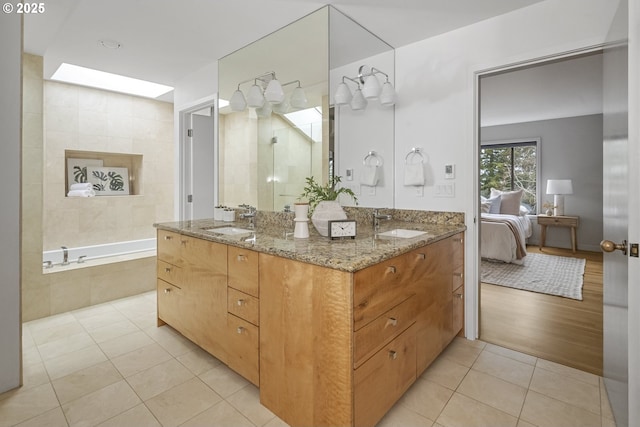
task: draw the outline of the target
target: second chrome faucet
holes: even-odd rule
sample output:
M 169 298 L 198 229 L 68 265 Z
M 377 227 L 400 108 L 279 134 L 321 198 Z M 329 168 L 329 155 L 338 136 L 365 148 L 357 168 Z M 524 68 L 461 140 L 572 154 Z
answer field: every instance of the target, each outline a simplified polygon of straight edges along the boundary
M 392 215 L 388 214 L 380 214 L 379 209 L 375 209 L 373 213 L 373 220 L 372 220 L 374 232 L 377 233 L 379 229 L 379 220 L 383 219 L 386 220 L 390 220 L 392 219 Z

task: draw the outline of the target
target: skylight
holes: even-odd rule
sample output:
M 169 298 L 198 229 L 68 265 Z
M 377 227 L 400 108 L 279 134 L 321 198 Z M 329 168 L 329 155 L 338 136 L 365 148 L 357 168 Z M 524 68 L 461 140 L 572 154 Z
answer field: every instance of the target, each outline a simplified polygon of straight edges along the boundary
M 299 129 L 315 142 L 319 142 L 322 141 L 322 110 L 319 106 L 284 114 L 285 117 Z
M 151 98 L 156 98 L 173 90 L 173 87 L 163 85 L 147 81 L 101 71 L 64 63 L 63 62 L 50 79 L 54 80 L 102 89 L 124 93 Z

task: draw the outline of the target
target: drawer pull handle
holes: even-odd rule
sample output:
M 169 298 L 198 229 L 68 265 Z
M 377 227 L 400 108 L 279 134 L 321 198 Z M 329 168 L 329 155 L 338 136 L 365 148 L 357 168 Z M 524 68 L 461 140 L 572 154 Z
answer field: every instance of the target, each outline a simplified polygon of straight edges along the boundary
M 396 272 L 396 267 L 394 266 L 391 266 L 387 267 L 387 273 L 390 273 L 395 274 Z
M 164 270 L 166 274 L 167 273 L 170 273 L 171 269 L 172 268 L 167 267 L 166 266 Z
M 246 255 L 240 254 L 237 256 L 237 260 L 240 261 L 246 261 L 247 259 Z
M 463 278 L 463 273 L 454 273 L 455 278 L 456 277 Z
M 457 293 L 453 295 L 456 296 L 454 297 L 461 299 L 463 298 L 463 294 L 461 293 Z
M 245 328 L 241 326 L 237 327 L 237 332 L 238 334 L 242 334 L 244 332 Z
M 171 289 L 169 288 L 165 288 L 164 291 L 165 294 L 169 294 L 171 291 Z
M 418 256 L 419 259 L 424 260 L 426 259 L 426 254 L 424 253 L 419 253 Z
M 165 235 L 164 238 L 164 240 L 171 240 L 173 237 L 169 235 Z
M 238 299 L 237 301 L 237 305 L 240 306 L 241 306 L 245 303 L 244 299 Z
M 398 322 L 396 318 L 395 318 L 392 317 L 387 320 L 387 325 L 396 326 L 397 326 L 397 322 Z
M 397 352 L 393 350 L 390 350 L 388 354 L 389 354 L 389 359 L 394 360 L 398 359 L 397 358 Z

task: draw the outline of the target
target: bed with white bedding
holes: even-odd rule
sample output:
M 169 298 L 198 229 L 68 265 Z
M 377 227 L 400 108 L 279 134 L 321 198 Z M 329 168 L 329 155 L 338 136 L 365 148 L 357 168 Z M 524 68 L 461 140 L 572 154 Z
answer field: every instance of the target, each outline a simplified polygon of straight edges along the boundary
M 526 239 L 530 237 L 532 233 L 532 225 L 531 221 L 527 215 L 511 215 L 503 214 L 481 213 L 481 257 L 485 259 L 519 264 L 523 264 L 523 259 L 526 255 Z

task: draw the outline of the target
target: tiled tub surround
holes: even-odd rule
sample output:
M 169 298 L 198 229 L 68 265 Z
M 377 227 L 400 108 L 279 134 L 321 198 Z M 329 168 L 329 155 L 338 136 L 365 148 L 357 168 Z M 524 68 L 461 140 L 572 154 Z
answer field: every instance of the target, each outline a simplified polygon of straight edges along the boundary
M 306 239 L 295 239 L 293 235 L 294 213 L 260 211 L 256 214 L 254 231 L 255 239 L 246 239 L 247 235 L 233 236 L 220 234 L 205 230 L 215 228 L 229 226 L 248 228 L 248 220 L 242 219 L 235 222 L 216 221 L 208 219 L 154 224 L 157 228 L 211 241 L 247 248 L 260 252 L 343 271 L 354 272 L 363 268 L 464 231 L 464 214 L 458 213 L 387 209 L 382 209 L 381 213 L 393 215 L 391 220 L 381 220 L 379 232 L 399 228 L 425 231 L 427 234 L 408 239 L 398 238 L 382 238 L 374 234 L 372 219 L 374 209 L 346 207 L 348 218 L 357 219 L 357 235 L 356 239 L 332 240 L 317 233 L 310 221 L 309 225 L 310 237 Z

